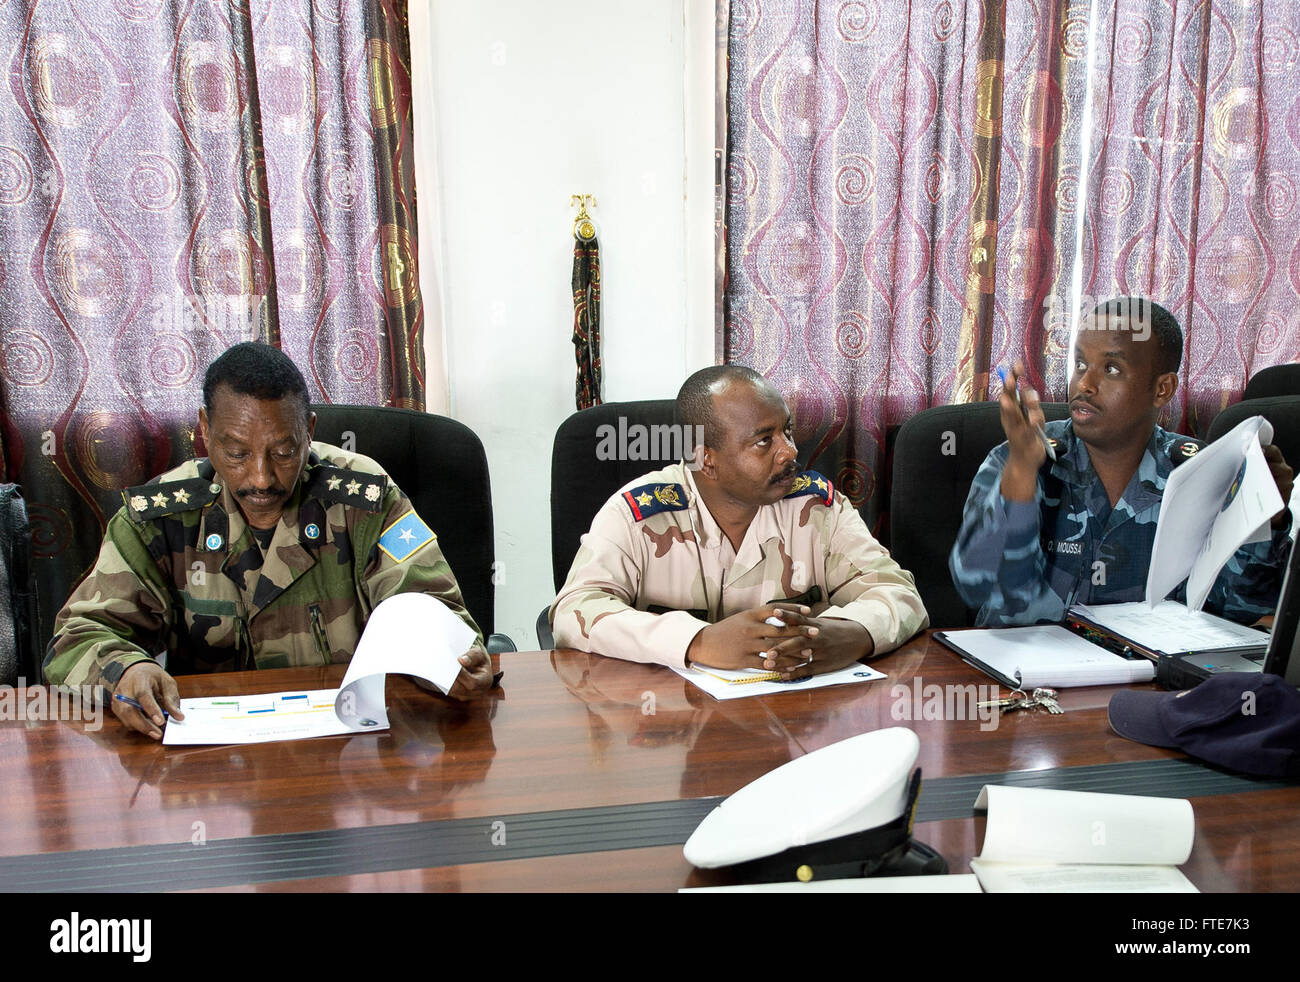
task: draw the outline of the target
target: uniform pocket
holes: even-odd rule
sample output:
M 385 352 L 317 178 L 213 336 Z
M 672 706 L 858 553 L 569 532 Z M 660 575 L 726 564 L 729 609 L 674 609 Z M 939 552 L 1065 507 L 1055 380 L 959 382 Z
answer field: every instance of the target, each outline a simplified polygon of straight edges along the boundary
M 310 610 L 311 628 L 318 652 L 322 659 L 322 663 L 327 665 L 331 663 L 330 647 L 323 623 L 319 605 L 311 605 Z

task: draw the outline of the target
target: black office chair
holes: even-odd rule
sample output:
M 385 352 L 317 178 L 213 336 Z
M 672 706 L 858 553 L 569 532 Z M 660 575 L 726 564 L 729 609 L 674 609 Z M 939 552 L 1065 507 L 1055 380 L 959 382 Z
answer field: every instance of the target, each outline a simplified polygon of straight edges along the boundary
M 1243 395 L 1243 401 L 1277 396 L 1300 395 L 1300 364 L 1292 363 L 1263 368 L 1248 380 Z
M 411 501 L 420 516 L 438 536 L 438 543 L 456 578 L 469 613 L 484 634 L 489 652 L 516 651 L 509 636 L 494 633 L 494 532 L 489 471 L 483 445 L 475 433 L 460 422 L 429 413 L 386 407 L 331 404 L 312 406 L 318 417 L 313 439 L 355 451 L 378 461 Z
M 976 611 L 967 608 L 953 585 L 947 562 L 961 524 L 963 508 L 974 476 L 990 451 L 1005 440 L 996 401 L 935 407 L 918 413 L 902 424 L 895 443 L 890 504 L 891 553 L 894 559 L 914 576 L 933 627 L 949 628 L 973 625 Z M 1067 403 L 1045 403 L 1041 406 L 1048 421 L 1068 418 Z
M 39 621 L 36 589 L 32 572 L 32 543 L 30 526 L 20 489 L 14 484 L 0 484 L 0 685 L 17 686 L 21 681 L 32 686 L 42 681 L 41 666 L 44 657 L 38 642 Z
M 601 455 L 602 437 L 614 433 L 616 449 L 621 425 L 625 434 L 631 426 L 645 427 L 644 433 L 664 435 L 665 431 L 651 428 L 670 426 L 673 422 L 675 399 L 608 403 L 572 414 L 558 427 L 553 446 L 551 481 L 551 547 L 554 585 L 557 592 L 564 585 L 583 536 L 589 529 L 593 518 L 612 493 L 643 474 L 677 462 L 671 440 L 647 438 L 645 449 L 649 456 L 637 460 L 621 459 L 627 454 Z M 542 649 L 554 648 L 554 640 L 548 621 L 549 602 L 537 619 L 538 640 Z
M 1273 442 L 1281 451 L 1288 464 L 1300 472 L 1300 395 L 1284 395 L 1246 400 L 1227 407 L 1216 415 L 1208 431 L 1208 441 L 1214 442 L 1244 420 L 1255 415 L 1261 415 L 1270 422 L 1274 429 Z

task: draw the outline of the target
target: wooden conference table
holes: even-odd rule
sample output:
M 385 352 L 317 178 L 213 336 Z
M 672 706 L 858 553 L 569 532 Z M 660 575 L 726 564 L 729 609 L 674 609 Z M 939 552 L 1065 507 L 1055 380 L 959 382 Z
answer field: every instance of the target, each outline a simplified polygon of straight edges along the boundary
M 1243 778 L 1117 736 L 1105 722 L 1110 688 L 1065 690 L 1066 714 L 1013 713 L 990 730 L 977 719 L 898 719 L 898 715 L 939 715 L 924 686 L 992 684 L 926 635 L 873 663 L 889 680 L 718 702 L 666 670 L 570 651 L 512 653 L 500 656 L 502 687 L 486 700 L 452 705 L 399 677 L 388 681 L 391 730 L 373 734 L 246 746 L 165 747 L 128 733 L 109 717 L 95 733 L 83 722 L 0 721 L 0 890 L 421 890 L 448 891 L 559 890 L 663 891 L 729 882 L 723 873 L 694 870 L 682 857 L 681 844 L 717 801 L 785 761 L 867 730 L 902 724 L 918 732 L 924 780 L 914 834 L 944 854 L 953 872 L 966 872 L 982 841 L 984 819 L 971 809 L 980 786 L 995 783 L 1189 797 L 1196 814 L 1195 849 L 1183 870 L 1202 891 L 1293 891 L 1300 883 L 1300 784 Z M 184 697 L 337 687 L 343 666 L 179 678 Z

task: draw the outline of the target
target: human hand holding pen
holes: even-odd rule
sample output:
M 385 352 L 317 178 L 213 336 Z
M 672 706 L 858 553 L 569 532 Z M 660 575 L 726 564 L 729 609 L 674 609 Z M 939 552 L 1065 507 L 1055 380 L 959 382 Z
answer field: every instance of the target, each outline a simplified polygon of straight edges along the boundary
M 874 653 L 874 640 L 867 628 L 855 621 L 840 618 L 812 617 L 809 606 L 785 607 L 779 601 L 774 604 L 774 616 L 767 619 L 764 623 L 782 630 L 773 633 L 770 649 L 764 653 L 764 668 L 780 672 L 784 681 L 794 681 L 804 677 L 838 670 Z
M 1011 501 L 1033 501 L 1037 492 L 1037 472 L 1046 459 L 1050 448 L 1042 431 L 1045 421 L 1038 395 L 1032 387 L 1026 386 L 1021 396 L 1017 387 L 1019 377 L 1024 371 L 1023 363 L 1016 361 L 1008 377 L 999 370 L 1004 382 L 999 398 L 1002 425 L 1010 447 L 1010 455 L 1003 471 L 1001 489 L 1003 497 Z
M 119 679 L 109 704 L 115 716 L 127 727 L 156 740 L 162 740 L 162 727 L 166 714 L 182 722 L 185 716 L 180 708 L 179 691 L 174 679 L 154 661 L 141 661 L 130 666 Z

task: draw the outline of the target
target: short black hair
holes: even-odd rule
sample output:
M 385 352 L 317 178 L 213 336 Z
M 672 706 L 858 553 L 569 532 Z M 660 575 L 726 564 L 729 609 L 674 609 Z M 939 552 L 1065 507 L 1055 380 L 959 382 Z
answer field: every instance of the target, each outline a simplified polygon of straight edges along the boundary
M 713 405 L 711 388 L 720 381 L 744 381 L 757 386 L 769 386 L 767 380 L 759 373 L 745 366 L 726 364 L 704 368 L 694 373 L 684 382 L 677 395 L 674 414 L 677 426 L 702 427 L 705 446 L 717 447 L 722 437 Z
M 1183 333 L 1177 321 L 1167 309 L 1149 298 L 1129 296 L 1113 298 L 1098 303 L 1091 314 L 1094 319 L 1104 316 L 1115 316 L 1150 328 L 1150 334 L 1158 346 L 1159 355 L 1156 363 L 1158 374 L 1176 373 L 1181 365 L 1183 342 Z
M 280 349 L 264 343 L 248 341 L 232 346 L 210 364 L 205 375 L 203 386 L 203 402 L 210 416 L 217 386 L 227 385 L 234 394 L 247 395 L 262 400 L 278 400 L 292 396 L 300 402 L 303 420 L 308 416 L 310 399 L 306 383 L 300 371 L 290 358 Z

